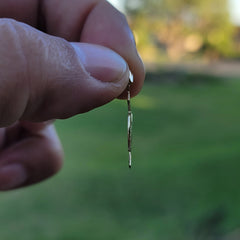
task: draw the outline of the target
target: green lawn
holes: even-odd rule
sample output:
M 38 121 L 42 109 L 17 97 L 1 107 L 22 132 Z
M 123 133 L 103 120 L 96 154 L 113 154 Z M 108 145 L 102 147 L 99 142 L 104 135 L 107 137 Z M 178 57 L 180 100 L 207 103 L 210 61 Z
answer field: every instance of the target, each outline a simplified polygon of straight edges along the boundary
M 230 80 L 210 83 L 209 78 L 206 83 L 198 82 L 192 85 L 190 81 L 179 85 L 153 82 L 146 83 L 142 93 L 132 101 L 134 114 L 133 169 L 129 170 L 126 137 L 126 121 L 127 109 L 125 101 L 117 101 L 89 113 L 64 121 L 58 121 L 56 125 L 65 149 L 65 167 L 56 177 L 36 186 L 13 192 L 1 193 L 0 200 L 0 232 L 2 240 L 179 240 L 210 240 L 228 239 L 229 234 L 240 227 L 240 109 L 240 81 Z

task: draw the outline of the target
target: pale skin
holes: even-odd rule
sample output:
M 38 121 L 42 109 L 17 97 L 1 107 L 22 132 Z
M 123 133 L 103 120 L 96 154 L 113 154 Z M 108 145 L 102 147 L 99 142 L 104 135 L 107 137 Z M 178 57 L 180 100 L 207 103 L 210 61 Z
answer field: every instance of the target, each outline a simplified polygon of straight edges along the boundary
M 53 125 L 54 119 L 64 119 L 88 111 L 105 104 L 116 98 L 125 99 L 130 67 L 134 77 L 134 82 L 131 87 L 131 95 L 134 96 L 138 94 L 143 84 L 144 78 L 144 68 L 141 60 L 137 52 L 133 36 L 124 16 L 104 0 L 0 0 L 0 121 L 0 190 L 10 190 L 30 185 L 41 181 L 57 173 L 62 166 L 63 158 L 63 153 L 61 145 Z

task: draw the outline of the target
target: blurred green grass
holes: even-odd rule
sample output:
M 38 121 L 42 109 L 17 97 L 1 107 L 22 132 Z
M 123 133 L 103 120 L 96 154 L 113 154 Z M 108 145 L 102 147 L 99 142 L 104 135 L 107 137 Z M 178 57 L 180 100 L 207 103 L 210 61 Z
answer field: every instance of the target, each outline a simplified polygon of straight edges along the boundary
M 127 110 L 125 101 L 116 101 L 92 112 L 63 121 L 58 121 L 56 125 L 65 150 L 65 166 L 57 176 L 41 184 L 21 190 L 0 194 L 0 229 L 1 239 L 8 240 L 19 239 L 30 240 L 73 240 L 77 239 L 92 240 L 153 240 L 160 239 L 169 240 L 224 239 L 228 233 L 240 227 L 240 192 L 239 188 L 240 150 L 240 82 L 232 79 L 210 82 L 203 82 L 180 84 L 161 84 L 155 81 L 146 83 L 142 93 L 132 101 L 134 114 L 133 169 L 128 169 L 126 133 L 126 118 Z

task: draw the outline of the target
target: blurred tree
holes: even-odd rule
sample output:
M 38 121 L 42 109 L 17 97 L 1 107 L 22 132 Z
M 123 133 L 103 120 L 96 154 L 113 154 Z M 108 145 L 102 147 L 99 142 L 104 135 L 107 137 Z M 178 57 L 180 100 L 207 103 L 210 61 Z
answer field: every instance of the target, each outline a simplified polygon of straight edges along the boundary
M 138 46 L 143 56 L 147 61 L 158 60 L 165 55 L 172 60 L 179 60 L 185 58 L 192 57 L 197 55 L 206 56 L 211 59 L 223 57 L 235 57 L 239 55 L 240 50 L 236 43 L 235 39 L 236 29 L 230 21 L 227 0 L 140 0 L 128 0 L 126 3 L 126 8 L 130 17 L 131 22 L 136 35 Z

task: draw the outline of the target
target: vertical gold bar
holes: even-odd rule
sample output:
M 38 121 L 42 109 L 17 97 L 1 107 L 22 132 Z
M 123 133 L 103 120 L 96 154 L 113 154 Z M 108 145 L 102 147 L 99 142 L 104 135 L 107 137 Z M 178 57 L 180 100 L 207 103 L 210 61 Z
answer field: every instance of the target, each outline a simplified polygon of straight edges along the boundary
M 128 113 L 127 125 L 128 129 L 128 145 L 129 161 L 129 168 L 131 168 L 132 164 L 132 152 L 131 154 L 132 148 L 132 129 L 133 119 L 133 115 L 131 109 L 131 105 L 130 98 L 131 100 L 131 95 L 130 91 L 131 83 L 133 83 L 133 76 L 131 72 L 129 72 L 129 82 L 127 88 L 127 92 L 128 96 L 127 97 Z

